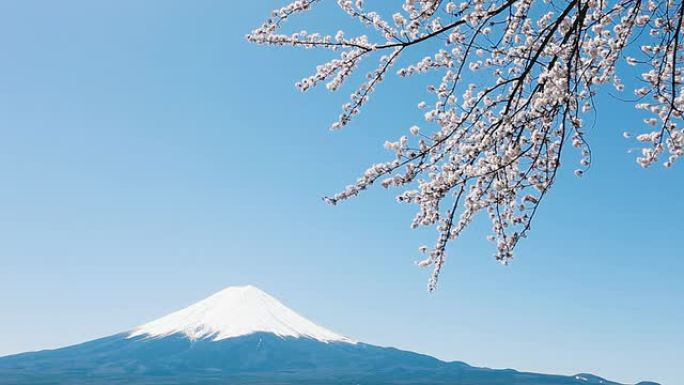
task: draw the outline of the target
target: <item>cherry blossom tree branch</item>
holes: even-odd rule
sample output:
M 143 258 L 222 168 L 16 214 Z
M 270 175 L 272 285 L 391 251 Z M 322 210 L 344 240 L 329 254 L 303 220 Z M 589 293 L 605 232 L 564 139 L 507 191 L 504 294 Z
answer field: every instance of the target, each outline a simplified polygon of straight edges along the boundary
M 435 246 L 420 246 L 422 257 L 418 265 L 434 269 L 428 287 L 435 289 L 450 243 L 458 238 L 480 212 L 488 217 L 492 225 L 488 238 L 496 244 L 495 258 L 507 264 L 520 240 L 527 237 L 542 201 L 555 182 L 568 142 L 581 156 L 575 175 L 581 176 L 591 167 L 592 153 L 585 136 L 586 116 L 595 113 L 594 98 L 599 88 L 610 84 L 621 93 L 625 88 L 617 72 L 621 62 L 642 67 L 643 86 L 633 90 L 639 100 L 635 107 L 653 114 L 643 122 L 659 128 L 635 136 L 644 145 L 637 162 L 644 167 L 649 167 L 667 152 L 667 168 L 684 154 L 684 130 L 680 127 L 684 102 L 682 79 L 682 29 L 684 5 L 673 0 L 466 0 L 462 1 L 410 0 L 384 6 L 383 12 L 365 10 L 363 0 L 336 0 L 336 7 L 374 32 L 350 37 L 342 29 L 333 35 L 302 31 L 289 34 L 281 32 L 284 22 L 325 0 L 297 0 L 273 12 L 272 16 L 247 36 L 251 43 L 329 49 L 336 56 L 317 67 L 315 73 L 296 83 L 303 92 L 325 81 L 328 90 L 338 90 L 355 75 L 362 60 L 377 57 L 376 68 L 367 74 L 331 127 L 336 130 L 350 124 L 396 64 L 410 60 L 395 72 L 400 78 L 428 72 L 439 73 L 439 81 L 427 85 L 433 101 L 418 100 L 418 108 L 424 111 L 425 128 L 410 124 L 407 135 L 386 142 L 384 147 L 394 155 L 387 161 L 373 164 L 358 179 L 343 190 L 324 199 L 335 205 L 379 183 L 383 187 L 401 189 L 396 200 L 418 207 L 411 227 L 430 226 L 438 230 Z M 418 45 L 433 53 L 418 59 L 412 57 Z

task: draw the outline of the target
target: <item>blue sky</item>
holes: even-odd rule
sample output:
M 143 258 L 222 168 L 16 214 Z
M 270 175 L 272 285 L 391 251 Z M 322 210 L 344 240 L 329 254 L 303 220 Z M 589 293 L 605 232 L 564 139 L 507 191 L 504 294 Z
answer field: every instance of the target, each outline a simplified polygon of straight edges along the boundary
M 424 292 L 429 272 L 415 267 L 417 245 L 433 242 L 434 232 L 409 230 L 413 207 L 397 206 L 392 192 L 375 190 L 335 208 L 324 205 L 320 198 L 346 185 L 370 163 L 384 159 L 383 141 L 422 121 L 414 106 L 422 97 L 424 82 L 390 78 L 353 125 L 337 133 L 327 129 L 349 92 L 300 94 L 292 85 L 328 56 L 325 52 L 257 47 L 246 43 L 243 36 L 283 1 L 234 2 L 206 1 L 26 1 L 0 1 L 0 292 L 0 354 L 66 345 L 125 330 L 189 304 L 229 285 L 255 284 L 314 321 L 358 340 L 409 349 L 484 366 L 569 374 L 585 371 L 628 382 L 648 379 L 677 384 L 684 351 L 681 227 L 684 169 L 639 169 L 621 132 L 639 127 L 639 112 L 609 97 L 601 97 L 597 124 L 590 134 L 595 163 L 588 175 L 578 180 L 567 166 L 539 214 L 532 233 L 519 249 L 514 263 L 506 268 L 494 262 L 492 245 L 484 239 L 487 223 L 479 220 L 452 249 L 437 293 Z M 309 14 L 308 26 L 330 25 L 347 20 L 325 9 Z

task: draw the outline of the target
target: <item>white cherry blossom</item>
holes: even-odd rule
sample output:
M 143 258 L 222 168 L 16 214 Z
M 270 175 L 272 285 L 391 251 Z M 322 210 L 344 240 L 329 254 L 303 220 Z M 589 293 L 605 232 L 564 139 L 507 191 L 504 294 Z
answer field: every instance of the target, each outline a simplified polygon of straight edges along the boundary
M 435 246 L 418 248 L 423 257 L 418 265 L 434 269 L 428 288 L 433 289 L 446 258 L 447 245 L 460 236 L 480 212 L 488 216 L 492 224 L 488 239 L 495 243 L 495 258 L 508 264 L 519 241 L 527 236 L 541 202 L 554 183 L 564 152 L 573 149 L 580 154 L 579 164 L 569 170 L 582 177 L 591 165 L 591 151 L 585 139 L 585 125 L 593 118 L 595 96 L 601 86 L 610 85 L 619 92 L 626 88 L 617 73 L 620 62 L 641 70 L 641 81 L 632 92 L 638 99 L 636 107 L 649 115 L 642 125 L 637 121 L 624 138 L 634 139 L 643 146 L 637 164 L 647 168 L 665 156 L 664 166 L 671 167 L 684 153 L 684 131 L 680 122 L 684 111 L 682 23 L 684 12 L 683 2 L 646 0 L 470 0 L 455 2 L 439 0 L 405 0 L 391 6 L 386 18 L 379 12 L 368 10 L 362 1 L 336 0 L 340 10 L 367 27 L 367 35 L 340 31 L 332 35 L 302 31 L 291 33 L 282 32 L 287 20 L 327 0 L 297 0 L 274 11 L 271 17 L 247 36 L 251 43 L 329 49 L 334 56 L 296 84 L 303 92 L 322 83 L 333 92 L 352 79 L 362 60 L 376 60 L 375 67 L 354 91 L 331 128 L 341 129 L 354 119 L 386 77 L 395 72 L 400 78 L 428 72 L 438 72 L 440 81 L 426 85 L 434 100 L 417 102 L 427 124 L 410 126 L 407 135 L 384 143 L 391 156 L 389 160 L 372 165 L 356 181 L 339 192 L 324 199 L 333 205 L 352 197 L 376 184 L 400 189 L 396 200 L 418 207 L 411 227 L 434 226 L 438 233 Z M 402 57 L 410 61 L 393 71 Z

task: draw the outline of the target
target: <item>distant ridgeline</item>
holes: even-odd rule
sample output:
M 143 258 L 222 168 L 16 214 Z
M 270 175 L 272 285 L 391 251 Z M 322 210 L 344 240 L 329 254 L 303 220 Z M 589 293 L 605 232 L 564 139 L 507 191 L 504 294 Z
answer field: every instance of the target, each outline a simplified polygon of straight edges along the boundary
M 591 374 L 566 376 L 526 373 L 513 370 L 496 370 L 472 367 L 462 362 L 444 362 L 430 356 L 357 342 L 328 330 L 306 319 L 254 286 L 228 288 L 184 309 L 143 325 L 127 332 L 60 349 L 19 354 L 0 358 L 0 384 L 15 385 L 143 384 L 147 385 L 168 384 L 198 385 L 219 384 L 317 384 L 426 384 L 484 385 L 619 385 Z M 639 385 L 658 385 L 648 381 Z

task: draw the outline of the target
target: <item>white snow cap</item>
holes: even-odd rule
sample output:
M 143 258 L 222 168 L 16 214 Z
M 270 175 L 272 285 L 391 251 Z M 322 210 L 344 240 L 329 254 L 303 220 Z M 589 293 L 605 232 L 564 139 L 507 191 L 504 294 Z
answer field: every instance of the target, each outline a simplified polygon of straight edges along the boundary
M 186 308 L 140 326 L 131 331 L 128 338 L 139 336 L 162 337 L 181 333 L 192 339 L 201 339 L 210 338 L 215 341 L 261 332 L 272 333 L 281 337 L 301 337 L 315 339 L 326 343 L 333 342 L 356 343 L 356 342 L 317 325 L 288 308 L 268 294 L 253 286 L 240 286 L 227 288 Z

